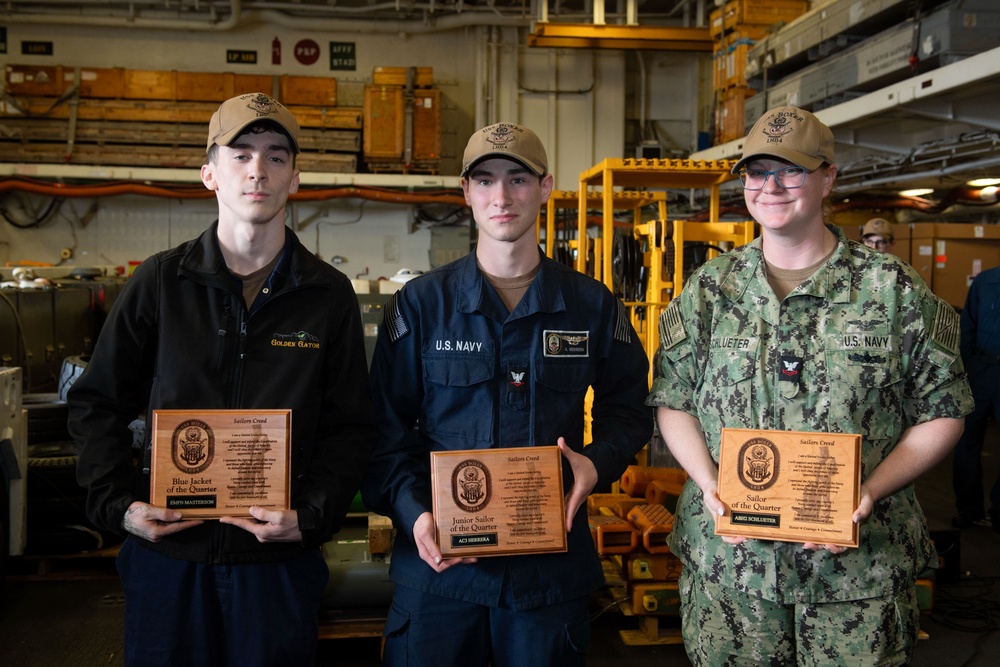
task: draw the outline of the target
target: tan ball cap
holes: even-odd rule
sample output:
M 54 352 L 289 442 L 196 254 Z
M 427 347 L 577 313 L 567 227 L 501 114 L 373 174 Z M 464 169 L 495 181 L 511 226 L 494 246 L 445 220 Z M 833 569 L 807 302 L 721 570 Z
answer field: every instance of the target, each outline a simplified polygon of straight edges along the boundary
M 835 160 L 833 132 L 810 112 L 798 108 L 785 106 L 769 110 L 756 122 L 745 139 L 742 157 L 731 171 L 736 174 L 750 159 L 775 158 L 782 159 L 811 171 L 826 163 L 833 164 Z
M 875 218 L 870 220 L 864 225 L 862 233 L 862 238 L 871 235 L 879 235 L 891 240 L 893 237 L 893 228 L 890 222 L 881 218 Z
M 210 149 L 214 143 L 223 146 L 229 145 L 248 125 L 261 120 L 268 120 L 280 125 L 291 138 L 293 153 L 299 153 L 298 138 L 300 129 L 297 121 L 288 109 L 271 97 L 262 93 L 249 93 L 232 98 L 222 103 L 210 120 L 206 151 Z
M 545 149 L 537 135 L 530 129 L 511 123 L 498 123 L 482 129 L 474 133 L 467 144 L 463 158 L 463 166 L 460 176 L 465 177 L 471 168 L 485 159 L 496 157 L 509 159 L 519 162 L 538 176 L 547 174 L 547 157 Z

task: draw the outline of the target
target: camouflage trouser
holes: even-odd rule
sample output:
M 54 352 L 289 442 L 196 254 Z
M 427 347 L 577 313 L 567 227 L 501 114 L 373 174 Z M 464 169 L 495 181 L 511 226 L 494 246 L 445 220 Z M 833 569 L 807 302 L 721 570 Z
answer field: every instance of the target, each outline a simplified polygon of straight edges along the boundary
M 710 582 L 684 569 L 680 578 L 682 632 L 688 657 L 695 667 L 804 666 L 890 666 L 910 664 L 919 628 L 919 610 L 914 587 L 900 595 L 844 602 L 813 604 L 781 604 L 759 599 Z

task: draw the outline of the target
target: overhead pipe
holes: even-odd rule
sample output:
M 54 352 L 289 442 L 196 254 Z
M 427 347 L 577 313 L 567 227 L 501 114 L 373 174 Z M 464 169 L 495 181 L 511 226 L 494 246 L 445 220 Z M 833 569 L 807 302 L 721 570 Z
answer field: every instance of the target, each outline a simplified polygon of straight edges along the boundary
M 915 173 L 908 173 L 863 180 L 856 183 L 844 185 L 837 184 L 837 193 L 846 193 L 870 189 L 875 186 L 889 184 L 898 184 L 921 179 L 941 177 L 956 173 L 965 173 L 970 171 L 991 169 L 1000 165 L 1000 155 L 975 161 L 956 164 L 942 168 Z
M 527 27 L 532 21 L 527 16 L 503 16 L 498 14 L 495 8 L 481 8 L 464 6 L 461 12 L 454 14 L 435 15 L 433 19 L 391 20 L 384 18 L 360 19 L 342 18 L 344 14 L 376 14 L 380 11 L 390 11 L 398 9 L 397 3 L 393 2 L 371 5 L 360 8 L 348 8 L 333 6 L 272 3 L 251 3 L 245 11 L 242 0 L 229 0 L 230 14 L 224 21 L 210 20 L 218 15 L 214 8 L 208 20 L 187 20 L 143 17 L 138 15 L 117 17 L 109 16 L 88 16 L 77 14 L 26 14 L 7 11 L 0 14 L 6 23 L 107 27 L 127 29 L 154 29 L 211 32 L 223 32 L 254 23 L 261 23 L 299 30 L 399 34 L 428 34 L 481 25 Z M 314 16 L 291 16 L 287 12 L 321 12 L 331 14 L 331 18 L 318 18 Z M 438 11 L 438 6 L 431 3 L 424 5 L 411 5 L 408 9 Z
M 84 16 L 77 14 L 19 14 L 8 11 L 0 14 L 7 24 L 28 24 L 89 26 L 112 27 L 129 29 L 138 28 L 147 28 L 192 31 L 226 31 L 238 28 L 242 21 L 242 0 L 229 0 L 230 17 L 223 21 L 198 21 L 167 19 L 153 19 L 138 17 L 135 13 L 134 3 L 129 3 L 129 15 L 124 17 L 96 16 Z M 213 5 L 210 17 L 218 17 Z M 34 2 L 30 8 L 37 12 L 39 8 Z M 13 7 L 15 3 L 7 2 L 7 8 Z M 78 4 L 69 9 L 80 9 Z
M 182 187 L 167 187 L 128 182 L 90 185 L 70 185 L 58 183 L 46 183 L 22 179 L 0 179 L 0 192 L 21 191 L 42 196 L 64 198 L 105 197 L 127 195 L 135 195 L 176 199 L 205 199 L 215 197 L 214 192 L 198 186 Z M 357 186 L 345 186 L 334 188 L 316 188 L 302 189 L 288 197 L 293 201 L 323 201 L 342 198 L 354 198 L 405 205 L 426 204 L 442 204 L 467 207 L 464 197 L 453 189 L 418 192 L 409 192 L 384 188 Z

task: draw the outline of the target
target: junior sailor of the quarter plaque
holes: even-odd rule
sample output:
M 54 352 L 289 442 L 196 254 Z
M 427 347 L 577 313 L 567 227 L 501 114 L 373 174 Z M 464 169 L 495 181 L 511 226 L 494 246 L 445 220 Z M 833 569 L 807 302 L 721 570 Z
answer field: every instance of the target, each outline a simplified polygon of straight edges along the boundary
M 445 557 L 511 555 L 529 553 L 560 552 L 566 550 L 565 512 L 562 484 L 561 454 L 556 446 L 431 452 L 433 511 L 439 548 Z

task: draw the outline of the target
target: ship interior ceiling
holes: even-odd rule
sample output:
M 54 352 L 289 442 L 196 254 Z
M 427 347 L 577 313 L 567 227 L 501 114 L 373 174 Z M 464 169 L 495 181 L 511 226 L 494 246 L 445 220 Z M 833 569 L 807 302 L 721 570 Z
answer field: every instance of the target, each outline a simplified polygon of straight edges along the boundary
M 1000 118 L 994 109 L 1000 92 L 1000 48 L 922 74 L 854 99 L 815 112 L 834 132 L 839 172 L 834 195 L 836 208 L 893 209 L 912 212 L 917 216 L 979 219 L 985 206 L 996 211 L 997 185 L 968 185 L 978 179 L 1000 178 Z M 742 149 L 742 138 L 695 154 L 696 159 L 736 158 Z M 924 193 L 901 196 L 901 192 L 915 191 Z
M 877 80 L 848 94 L 824 100 L 811 109 L 836 132 L 839 173 L 834 210 L 865 208 L 896 209 L 917 219 L 931 215 L 940 220 L 975 220 L 996 201 L 996 188 L 968 186 L 969 180 L 1000 175 L 1000 122 L 994 112 L 1000 85 L 1000 47 L 968 57 L 920 59 L 917 45 L 911 58 L 914 77 L 876 89 Z M 313 0 L 280 1 L 222 0 L 214 2 L 118 1 L 70 4 L 54 0 L 11 0 L 3 4 L 3 14 L 13 22 L 55 25 L 68 22 L 105 27 L 131 26 L 181 30 L 227 31 L 249 23 L 268 22 L 280 27 L 319 29 L 355 25 L 360 32 L 424 33 L 485 24 L 520 27 L 528 32 L 527 46 L 635 50 L 711 50 L 707 27 L 712 0 L 630 0 L 612 3 L 598 1 L 524 2 L 520 0 L 408 3 Z M 342 188 L 343 178 L 331 188 L 305 182 L 301 198 L 360 196 L 391 199 L 392 195 L 370 187 L 372 179 L 350 179 L 354 191 Z M 882 15 L 918 25 L 919 9 L 925 13 L 943 4 L 943 0 L 923 0 L 919 2 L 886 2 Z M 177 178 L 168 171 L 128 184 L 103 184 L 111 193 L 129 191 L 170 196 L 176 189 L 155 190 L 148 182 Z M 694 159 L 730 159 L 739 156 L 743 140 L 734 140 L 687 154 Z M 745 215 L 739 189 L 732 183 L 722 188 L 722 215 L 737 218 Z M 47 193 L 43 183 L 24 183 L 15 178 L 0 187 Z M 693 42 L 691 32 L 659 41 L 648 40 L 650 28 L 666 35 L 670 30 L 701 31 Z M 77 172 L 55 168 L 50 179 L 71 183 Z M 454 196 L 455 180 L 433 181 L 432 188 L 442 187 Z M 768 72 L 763 71 L 752 83 L 766 91 Z M 422 183 L 390 178 L 411 191 Z M 694 219 L 705 218 L 692 199 L 693 210 L 685 211 Z M 900 190 L 929 190 L 920 196 L 900 196 Z M 8 176 L 18 171 L 16 166 L 0 165 Z M 772 68 L 771 78 L 783 73 L 780 67 Z M 433 200 L 432 193 L 423 193 L 421 200 Z M 829 49 L 844 48 L 839 42 Z

